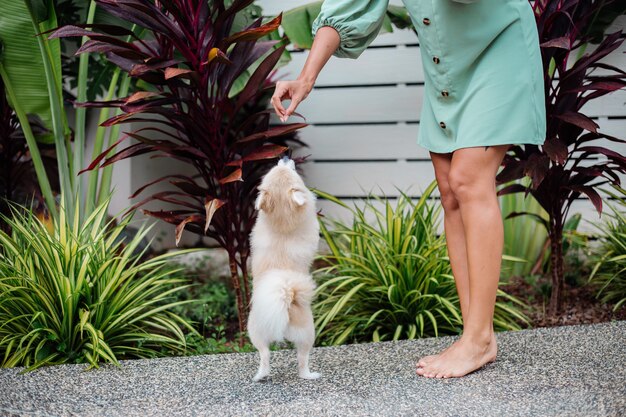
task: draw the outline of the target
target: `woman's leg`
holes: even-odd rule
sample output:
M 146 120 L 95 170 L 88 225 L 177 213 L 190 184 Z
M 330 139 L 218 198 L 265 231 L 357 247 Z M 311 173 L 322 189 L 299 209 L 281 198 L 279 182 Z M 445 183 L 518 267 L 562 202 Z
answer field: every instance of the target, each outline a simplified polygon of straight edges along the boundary
M 500 272 L 503 243 L 503 227 L 500 209 L 496 193 L 495 176 L 509 145 L 487 147 L 459 149 L 453 153 L 448 179 L 450 187 L 459 204 L 465 235 L 469 275 L 469 309 L 464 321 L 464 330 L 460 340 L 444 353 L 422 368 L 418 369 L 418 374 L 429 377 L 461 377 L 496 359 L 497 349 L 493 329 L 493 316 Z
M 452 270 L 460 300 L 462 316 L 465 322 L 469 309 L 469 280 L 467 254 L 465 240 L 465 234 L 459 204 L 450 186 L 448 177 L 450 170 L 452 158 L 452 153 L 444 154 L 430 152 L 431 158 L 434 168 L 442 205 L 444 210 L 444 228 L 449 258 Z M 417 367 L 423 367 L 439 355 L 431 355 L 421 358 L 418 362 Z

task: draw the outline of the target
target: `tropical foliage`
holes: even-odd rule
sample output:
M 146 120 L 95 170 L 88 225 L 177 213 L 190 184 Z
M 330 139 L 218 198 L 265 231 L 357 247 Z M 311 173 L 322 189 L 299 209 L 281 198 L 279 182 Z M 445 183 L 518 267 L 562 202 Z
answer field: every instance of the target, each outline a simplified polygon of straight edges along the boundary
M 600 214 L 602 210 L 602 198 L 597 190 L 600 185 L 608 183 L 619 184 L 619 173 L 626 173 L 626 157 L 618 152 L 600 145 L 598 139 L 622 143 L 626 141 L 601 132 L 597 123 L 583 113 L 588 102 L 626 87 L 626 72 L 619 68 L 602 62 L 603 58 L 615 51 L 625 41 L 620 32 L 610 34 L 591 52 L 582 54 L 588 42 L 594 39 L 592 29 L 596 27 L 596 19 L 605 7 L 618 2 L 609 0 L 598 2 L 549 0 L 535 1 L 533 7 L 536 17 L 542 50 L 547 114 L 547 136 L 543 146 L 527 145 L 513 147 L 503 162 L 504 167 L 497 178 L 501 183 L 527 176 L 533 181 L 527 186 L 515 183 L 499 192 L 523 192 L 532 194 L 550 217 L 544 223 L 550 238 L 552 287 L 549 309 L 552 314 L 559 311 L 563 296 L 564 269 L 563 264 L 563 228 L 573 202 L 582 195 L 588 197 Z M 580 53 L 580 58 L 575 60 L 575 55 Z
M 0 16 L 0 76 L 4 84 L 4 92 L 20 123 L 29 151 L 40 188 L 47 205 L 56 217 L 54 209 L 56 205 L 51 185 L 39 150 L 38 141 L 55 144 L 57 151 L 61 150 L 57 160 L 59 172 L 68 173 L 68 164 L 66 146 L 66 122 L 59 111 L 61 107 L 60 96 L 56 95 L 61 89 L 60 58 L 60 47 L 58 42 L 46 42 L 35 34 L 56 26 L 56 18 L 52 4 L 39 3 L 35 5 L 29 2 L 1 0 L 0 5 L 2 12 Z M 36 137 L 28 119 L 29 115 L 37 115 L 42 121 L 44 128 L 41 136 Z M 68 188 L 69 179 L 64 174 L 61 189 Z
M 254 191 L 269 162 L 287 150 L 285 143 L 291 133 L 306 125 L 299 123 L 269 127 L 270 112 L 259 105 L 264 94 L 272 85 L 268 78 L 284 52 L 285 42 L 265 39 L 277 30 L 281 20 L 280 16 L 266 23 L 258 18 L 241 31 L 232 33 L 238 14 L 251 4 L 252 0 L 235 1 L 228 7 L 223 1 L 181 0 L 154 2 L 147 0 L 97 0 L 96 4 L 114 16 L 137 25 L 146 32 L 145 40 L 121 26 L 101 25 L 64 26 L 52 34 L 50 38 L 85 36 L 90 38 L 77 53 L 100 52 L 129 76 L 150 86 L 150 91 L 141 91 L 119 100 L 87 103 L 92 107 L 116 107 L 123 113 L 103 122 L 104 127 L 134 122 L 151 122 L 124 135 L 120 142 L 130 137 L 137 141 L 111 156 L 109 148 L 96 158 L 89 168 L 106 167 L 117 161 L 148 153 L 156 157 L 175 158 L 189 165 L 191 175 L 170 175 L 158 178 L 136 191 L 135 197 L 156 183 L 170 183 L 173 188 L 147 197 L 132 208 L 138 208 L 153 200 L 173 204 L 177 209 L 143 212 L 176 225 L 176 243 L 180 240 L 184 229 L 212 238 L 228 251 L 233 285 L 236 292 L 240 329 L 244 331 L 249 299 L 247 261 L 249 254 L 248 236 L 256 215 L 253 207 Z M 245 81 L 242 88 L 236 86 L 243 76 Z
M 626 305 L 626 190 L 616 187 L 616 193 L 609 193 L 616 198 L 612 204 L 608 204 L 613 213 L 604 213 L 609 218 L 604 222 L 596 224 L 600 234 L 600 244 L 595 253 L 596 263 L 589 280 L 598 286 L 598 296 L 604 303 L 615 303 L 614 311 Z
M 118 363 L 120 358 L 144 358 L 159 355 L 162 349 L 180 353 L 185 352 L 185 337 L 181 329 L 187 326 L 184 320 L 171 310 L 182 302 L 171 302 L 172 296 L 186 287 L 185 280 L 178 278 L 175 270 L 165 267 L 175 254 L 167 254 L 144 261 L 134 252 L 150 229 L 144 228 L 132 239 L 125 241 L 120 238 L 131 217 L 116 225 L 105 221 L 108 205 L 105 201 L 84 222 L 80 222 L 80 214 L 75 210 L 74 217 L 69 219 L 61 206 L 59 220 L 51 232 L 31 211 L 15 209 L 12 218 L 5 218 L 12 230 L 11 235 L 0 232 L 0 360 L 3 367 L 24 366 L 31 369 L 50 364 L 85 362 L 96 368 L 100 362 Z
M 408 339 L 446 334 L 458 334 L 462 327 L 459 301 L 447 254 L 444 236 L 436 232 L 441 207 L 428 200 L 436 185 L 432 183 L 416 203 L 403 193 L 394 208 L 391 201 L 375 197 L 367 199 L 363 208 L 350 209 L 355 217 L 351 225 L 336 221 L 321 220 L 321 232 L 330 250 L 330 254 L 321 256 L 320 261 L 326 265 L 314 272 L 319 286 L 315 307 L 317 327 L 321 343 L 337 344 L 349 342 Z M 519 310 L 521 302 L 499 290 L 493 326 L 498 330 L 518 329 L 529 321 Z M 347 207 L 337 199 L 318 191 L 319 195 Z
M 58 217 L 56 200 L 54 194 L 54 182 L 57 177 L 65 209 L 72 218 L 74 209 L 86 217 L 98 203 L 102 204 L 109 195 L 112 172 L 111 168 L 106 169 L 100 177 L 98 172 L 91 173 L 86 189 L 77 175 L 83 164 L 86 139 L 86 108 L 76 109 L 74 129 L 69 128 L 67 112 L 63 102 L 63 69 L 60 43 L 58 39 L 50 39 L 46 32 L 58 26 L 55 2 L 51 0 L 38 2 L 0 0 L 0 43 L 2 47 L 0 57 L 0 76 L 5 86 L 6 96 L 18 119 L 28 147 L 28 151 L 46 207 L 54 219 Z M 76 91 L 79 102 L 86 100 L 89 63 L 89 55 L 80 56 L 76 78 Z M 54 143 L 58 171 L 51 182 L 40 151 L 41 143 Z M 110 99 L 118 95 L 126 96 L 130 87 L 128 77 L 121 77 L 119 70 L 113 72 L 106 97 Z M 104 127 L 98 129 L 94 143 L 94 153 L 101 154 L 108 133 L 109 143 L 119 135 L 119 127 L 108 129 Z M 87 23 L 91 23 L 95 17 L 96 5 L 92 0 L 88 4 Z M 45 129 L 37 131 L 30 123 L 34 116 L 41 119 Z M 109 109 L 102 109 L 100 120 L 110 118 Z M 81 196 L 78 200 L 73 196 Z

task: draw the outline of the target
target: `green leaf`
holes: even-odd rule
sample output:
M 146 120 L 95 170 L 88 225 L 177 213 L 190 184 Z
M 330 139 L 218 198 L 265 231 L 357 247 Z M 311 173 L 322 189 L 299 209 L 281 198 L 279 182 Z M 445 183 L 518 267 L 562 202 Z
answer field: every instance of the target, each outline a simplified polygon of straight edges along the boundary
M 13 88 L 18 93 L 15 98 L 19 102 L 19 106 L 28 114 L 34 114 L 39 116 L 49 131 L 53 130 L 48 87 L 44 70 L 43 60 L 29 12 L 24 1 L 20 0 L 0 0 L 0 41 L 4 47 L 0 58 Z M 57 81 L 60 92 L 61 85 L 60 40 L 49 41 L 51 53 L 59 58 L 54 60 L 54 70 L 58 76 Z M 33 1 L 34 13 L 40 18 L 49 17 L 44 1 Z M 41 31 L 56 27 L 56 20 L 41 20 Z M 37 138 L 41 142 L 50 143 L 54 141 L 52 133 L 47 133 Z M 15 103 L 10 103 L 12 107 Z

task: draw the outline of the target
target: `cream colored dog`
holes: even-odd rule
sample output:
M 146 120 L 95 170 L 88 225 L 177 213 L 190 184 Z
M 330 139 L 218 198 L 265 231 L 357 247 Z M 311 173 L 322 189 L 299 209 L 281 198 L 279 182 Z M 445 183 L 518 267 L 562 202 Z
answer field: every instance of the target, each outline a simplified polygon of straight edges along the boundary
M 253 282 L 253 291 L 248 326 L 250 339 L 260 354 L 260 366 L 254 380 L 258 381 L 270 375 L 270 343 L 286 339 L 294 343 L 297 350 L 299 377 L 307 379 L 317 379 L 320 375 L 309 370 L 309 354 L 314 344 L 315 334 L 311 305 L 315 286 L 309 271 L 319 243 L 319 227 L 315 205 L 315 196 L 308 189 L 296 171 L 294 162 L 285 156 L 262 180 L 256 202 L 258 217 L 251 236 L 251 255 Z

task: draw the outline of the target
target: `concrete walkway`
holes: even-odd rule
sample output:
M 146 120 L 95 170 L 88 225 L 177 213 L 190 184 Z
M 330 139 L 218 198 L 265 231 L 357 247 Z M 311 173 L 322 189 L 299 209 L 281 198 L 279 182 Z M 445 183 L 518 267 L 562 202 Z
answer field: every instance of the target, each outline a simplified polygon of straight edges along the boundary
M 431 380 L 414 375 L 414 362 L 418 356 L 438 351 L 453 340 L 449 338 L 358 345 L 316 349 L 312 356 L 312 370 L 322 372 L 322 380 L 302 381 L 295 376 L 295 352 L 283 351 L 274 353 L 273 378 L 263 383 L 250 382 L 257 368 L 257 354 L 236 354 L 150 360 L 125 361 L 121 368 L 108 366 L 86 373 L 82 365 L 55 366 L 23 375 L 16 369 L 0 369 L 0 416 L 7 416 L 275 416 L 551 416 L 626 416 L 626 321 L 607 324 L 543 329 L 497 334 L 500 352 L 498 361 L 463 379 Z

